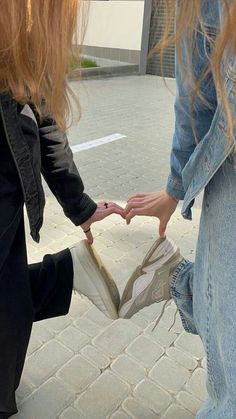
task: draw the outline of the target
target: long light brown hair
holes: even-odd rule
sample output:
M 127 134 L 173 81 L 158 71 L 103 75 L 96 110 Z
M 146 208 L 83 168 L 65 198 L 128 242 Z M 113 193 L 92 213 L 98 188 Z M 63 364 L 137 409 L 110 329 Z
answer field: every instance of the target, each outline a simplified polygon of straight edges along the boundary
M 176 14 L 176 0 L 160 0 L 164 2 L 165 14 L 162 37 L 153 50 L 153 53 L 160 53 L 161 57 L 161 62 L 163 62 L 163 55 L 166 48 L 172 45 L 176 45 L 176 51 L 181 70 L 186 78 L 192 86 L 194 91 L 192 98 L 199 96 L 202 101 L 206 99 L 202 96 L 200 86 L 203 81 L 211 71 L 213 76 L 218 96 L 218 100 L 222 102 L 225 111 L 228 124 L 227 133 L 232 138 L 235 124 L 230 104 L 225 90 L 224 77 L 224 70 L 229 66 L 229 54 L 225 54 L 226 47 L 229 47 L 231 52 L 236 57 L 236 0 L 232 0 L 229 4 L 228 0 L 221 0 L 222 4 L 222 10 L 224 14 L 224 23 L 214 38 L 210 37 L 202 23 L 201 8 L 201 0 L 179 0 Z M 194 39 L 199 30 L 206 37 L 211 45 L 212 53 L 208 64 L 198 80 L 194 79 L 192 68 L 191 56 L 194 43 Z M 182 65 L 181 44 L 183 37 L 187 41 L 188 51 L 188 64 L 187 69 Z M 174 16 L 176 18 L 175 33 L 173 29 Z M 213 2 L 216 0 L 209 0 Z
M 61 128 L 65 129 L 70 108 L 66 78 L 72 47 L 72 41 L 75 33 L 80 4 L 80 0 L 0 0 L 0 91 L 9 90 L 17 102 L 24 103 L 31 102 L 41 116 L 45 115 L 53 117 Z

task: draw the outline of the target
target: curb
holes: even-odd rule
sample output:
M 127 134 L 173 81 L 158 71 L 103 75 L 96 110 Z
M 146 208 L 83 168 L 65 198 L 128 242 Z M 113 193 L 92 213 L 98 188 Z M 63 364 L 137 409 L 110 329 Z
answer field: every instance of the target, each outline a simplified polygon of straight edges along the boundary
M 80 79 L 99 78 L 119 76 L 126 75 L 138 75 L 139 73 L 139 66 L 135 64 L 126 64 L 128 65 L 116 66 L 105 66 L 101 67 L 83 68 L 77 68 L 72 71 L 68 76 L 68 80 L 73 81 L 79 80 Z

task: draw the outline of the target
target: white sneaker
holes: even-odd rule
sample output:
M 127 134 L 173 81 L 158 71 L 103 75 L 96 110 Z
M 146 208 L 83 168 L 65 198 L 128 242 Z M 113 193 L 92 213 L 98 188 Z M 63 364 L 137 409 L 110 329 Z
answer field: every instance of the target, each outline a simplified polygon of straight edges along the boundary
M 119 312 L 119 316 L 123 318 L 130 318 L 137 312 L 143 308 L 157 302 L 166 301 L 166 303 L 172 298 L 170 294 L 170 285 L 173 273 L 178 265 L 183 259 L 179 250 L 172 240 L 159 238 L 153 245 L 145 257 L 141 265 L 138 266 L 130 278 L 123 293 L 121 300 Z
M 86 296 L 108 317 L 114 319 L 118 319 L 118 309 L 120 301 L 119 293 L 116 285 L 111 276 L 102 263 L 99 257 L 96 253 L 93 246 L 89 245 L 86 240 L 80 242 L 70 249 L 73 263 L 74 275 L 74 282 L 73 287 L 75 291 Z

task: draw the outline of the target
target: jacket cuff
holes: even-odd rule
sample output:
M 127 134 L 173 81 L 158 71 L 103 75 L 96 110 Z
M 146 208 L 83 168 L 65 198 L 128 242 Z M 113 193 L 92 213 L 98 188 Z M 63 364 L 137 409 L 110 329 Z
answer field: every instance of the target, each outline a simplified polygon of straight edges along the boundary
M 168 178 L 167 184 L 166 187 L 166 191 L 169 195 L 178 200 L 184 200 L 185 194 L 185 192 L 183 188 L 182 183 L 171 174 L 170 174 Z
M 69 210 L 64 210 L 65 215 L 77 226 L 81 225 L 82 224 L 88 220 L 95 212 L 97 208 L 97 205 L 87 194 L 83 193 L 82 197 L 78 204 L 71 209 Z

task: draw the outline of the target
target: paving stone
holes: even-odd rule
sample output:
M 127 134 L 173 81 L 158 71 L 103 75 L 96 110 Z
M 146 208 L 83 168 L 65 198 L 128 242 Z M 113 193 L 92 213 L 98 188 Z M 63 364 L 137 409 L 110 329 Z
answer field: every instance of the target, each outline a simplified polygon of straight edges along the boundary
M 61 342 L 72 350 L 76 352 L 77 352 L 83 347 L 90 341 L 90 337 L 86 334 L 75 327 L 74 326 L 70 326 L 67 328 L 57 336 L 57 339 L 61 341 Z
M 53 223 L 53 224 L 58 225 L 63 224 L 64 220 L 65 222 L 65 217 L 61 212 L 59 209 L 60 213 L 54 213 L 50 215 L 49 214 L 49 209 L 48 211 L 48 215 L 47 219 Z
M 193 373 L 193 374 L 187 384 L 186 387 L 187 390 L 199 399 L 204 401 L 207 397 L 206 382 L 206 371 L 201 368 L 197 368 Z
M 44 325 L 49 331 L 54 333 L 55 334 L 56 334 L 63 330 L 69 325 L 71 324 L 71 318 L 68 316 L 62 316 L 60 317 L 52 318 L 45 320 L 44 321 Z
M 143 329 L 144 329 L 148 326 L 148 322 L 147 319 L 146 319 L 141 315 L 139 314 L 141 313 L 138 313 L 134 315 L 130 320 L 135 324 Z
M 135 398 L 142 404 L 156 413 L 159 414 L 169 406 L 171 400 L 171 396 L 164 390 L 148 379 L 144 379 L 138 384 L 133 393 Z
M 45 251 L 42 247 L 41 251 L 38 251 L 35 253 L 33 255 L 30 259 L 30 263 L 37 263 L 42 261 L 44 257 L 46 252 Z
M 82 348 L 81 353 L 82 355 L 95 365 L 102 370 L 108 367 L 109 364 L 110 366 L 111 360 L 104 353 L 95 347 L 91 345 L 89 345 Z
M 57 227 L 57 231 L 61 231 L 65 233 L 67 234 L 65 235 L 69 235 L 75 233 L 76 229 L 77 228 L 73 227 L 74 226 L 66 223 L 62 223 L 64 224 L 58 224 Z
M 100 233 L 96 241 L 96 248 L 99 249 L 99 255 L 101 255 L 101 251 L 114 246 L 114 244 L 113 240 L 109 240 L 109 239 L 104 237 L 103 234 L 109 227 L 110 226 L 106 226 L 108 219 L 103 222 L 105 223 L 97 223 L 95 227 L 96 230 L 94 231 L 98 231 Z
M 179 391 L 186 382 L 190 376 L 189 371 L 181 366 L 171 359 L 167 357 L 162 357 L 152 369 L 149 374 L 150 378 L 151 378 L 170 392 L 175 392 Z
M 146 319 L 150 322 L 152 322 L 157 319 L 161 312 L 163 304 L 163 302 L 159 302 L 161 303 L 155 303 L 151 305 L 140 310 L 140 314 Z
M 134 236 L 133 241 L 133 242 L 127 240 L 127 234 L 123 234 L 125 233 L 122 225 L 120 228 L 119 226 L 119 232 L 114 231 L 114 235 L 117 236 L 121 236 L 119 240 L 116 243 L 116 247 L 117 247 L 121 250 L 123 254 L 132 252 L 137 246 L 137 244 Z M 112 231 L 113 233 L 113 228 Z M 128 278 L 127 279 L 128 281 Z
M 145 407 L 141 404 L 135 399 L 131 397 L 125 400 L 122 406 L 133 418 L 138 419 L 156 419 L 160 416 L 150 410 L 146 407 Z
M 35 335 L 43 343 L 45 343 L 51 339 L 54 335 L 54 331 L 48 329 L 45 324 L 46 324 L 46 321 L 40 321 L 33 324 L 33 328 L 32 330 L 31 337 Z
M 164 353 L 164 349 L 158 344 L 154 342 L 148 337 L 142 335 L 140 336 L 139 336 L 130 344 L 126 350 L 127 354 L 134 358 L 139 362 L 145 367 L 150 369 L 163 354 Z
M 87 419 L 83 414 L 76 409 L 72 408 L 74 407 L 70 407 L 64 411 L 59 417 L 59 419 Z
M 168 409 L 164 415 L 163 414 L 162 419 L 194 419 L 194 416 L 189 412 L 177 404 L 172 404 Z
M 161 346 L 166 347 L 170 346 L 175 340 L 177 337 L 177 335 L 171 331 L 168 331 L 168 328 L 164 325 L 158 324 L 154 329 L 155 323 L 151 323 L 145 330 L 145 334 L 147 335 L 153 340 L 160 344 Z
M 74 319 L 78 319 L 82 317 L 91 307 L 91 304 L 88 299 L 82 298 L 78 293 L 74 294 L 74 292 L 71 300 L 71 304 L 70 306 L 69 315 Z
M 42 342 L 38 336 L 35 333 L 31 335 L 29 343 L 27 350 L 27 357 L 31 355 L 31 354 L 37 350 L 42 346 Z
M 146 372 L 144 368 L 139 365 L 139 363 L 138 363 L 131 358 L 126 355 L 120 355 L 111 365 L 111 369 L 120 376 L 123 380 L 127 382 L 131 385 L 134 386 L 146 376 Z
M 27 358 L 24 370 L 24 373 L 27 378 L 33 385 L 38 386 L 40 385 L 50 377 L 65 363 L 73 356 L 73 353 L 54 339 L 46 344 L 31 356 Z
M 69 404 L 73 402 L 74 398 L 74 393 L 67 388 L 62 382 L 54 378 L 51 378 L 34 392 L 30 397 L 26 399 L 24 403 L 20 407 L 20 413 L 24 419 L 49 419 L 56 418 Z
M 57 229 L 57 227 L 53 227 L 55 228 L 47 229 L 47 236 L 51 238 L 50 239 L 54 240 L 58 240 L 63 239 L 67 236 L 67 234 L 61 230 Z
M 103 314 L 98 308 L 93 306 L 86 314 L 85 317 L 97 324 L 101 326 L 101 327 L 105 327 L 113 323 L 114 321 Z
M 48 330 L 43 324 L 43 322 L 38 322 L 33 325 L 33 327 L 27 352 L 27 357 L 37 350 L 45 343 L 51 339 L 54 335 L 54 333 L 53 332 Z
M 95 336 L 103 330 L 103 327 L 91 321 L 85 317 L 83 317 L 81 318 L 75 322 L 75 326 L 79 328 L 80 330 L 84 332 L 91 337 L 93 337 Z
M 140 332 L 140 328 L 128 321 L 123 319 L 119 319 L 109 326 L 93 340 L 93 344 L 104 351 L 107 354 L 112 357 L 115 357 L 121 353 L 128 345 Z
M 181 365 L 187 369 L 191 371 L 195 369 L 198 365 L 198 364 L 195 358 L 188 353 L 184 352 L 177 348 L 172 346 L 173 347 L 168 348 L 166 351 L 167 356 L 171 358 Z
M 185 332 L 184 332 L 176 339 L 175 344 L 175 346 L 186 352 L 188 352 L 195 356 L 197 359 L 201 359 L 205 354 L 202 343 L 199 337 Z
M 167 329 L 171 327 L 171 331 L 174 333 L 182 333 L 184 329 L 183 328 L 181 320 L 179 313 L 176 314 L 176 310 L 177 308 L 175 304 L 172 307 L 172 305 L 167 307 L 161 320 L 160 323 L 163 327 L 167 327 Z M 173 325 L 175 314 L 176 316 L 176 319 L 174 325 Z
M 29 255 L 30 256 L 31 256 L 36 253 L 37 253 L 38 249 L 37 247 L 33 245 L 28 243 L 27 247 L 27 251 Z
M 48 253 L 53 253 L 61 251 L 62 249 L 69 248 L 73 246 L 79 241 L 84 238 L 84 237 L 79 234 L 79 229 L 77 234 L 77 232 L 74 232 L 76 233 L 65 237 L 62 239 L 52 242 L 51 243 L 49 248 L 50 252 Z
M 178 403 L 185 407 L 185 408 L 191 412 L 195 415 L 200 408 L 202 404 L 202 401 L 201 401 L 194 396 L 194 395 L 189 393 L 185 391 L 180 391 L 182 392 L 179 392 L 176 399 L 177 399 Z
M 31 381 L 24 373 L 21 379 L 20 385 L 17 390 L 16 393 L 17 404 L 18 403 L 20 403 L 36 389 L 36 387 Z
M 62 381 L 70 385 L 77 394 L 83 391 L 100 375 L 101 371 L 81 356 L 79 355 L 72 359 L 60 369 L 57 375 Z
M 129 394 L 130 390 L 129 386 L 112 373 L 107 371 L 105 372 L 89 387 L 87 391 L 78 398 L 75 403 L 75 407 L 78 407 L 87 418 L 91 418 L 102 419 L 110 415 L 116 410 L 123 400 Z
M 126 413 L 122 410 L 119 410 L 113 414 L 110 418 L 111 419 L 132 419 L 131 416 Z
M 126 261 L 127 261 L 127 265 L 126 266 L 126 262 L 122 261 L 122 263 L 118 262 L 117 263 L 117 272 L 115 272 L 114 277 L 115 281 L 117 285 L 121 296 L 122 296 L 124 290 L 126 286 L 128 279 L 134 271 L 133 262 L 133 260 L 131 264 L 129 261 L 131 259 L 127 258 Z M 133 320 L 131 319 L 130 319 L 131 321 Z
M 49 249 L 51 244 L 55 242 L 55 240 L 47 235 L 45 232 L 43 235 L 41 233 L 40 238 L 40 250 L 46 249 L 45 250 L 44 254 L 42 258 L 42 260 L 45 255 L 46 254 L 48 253 L 48 249 Z

